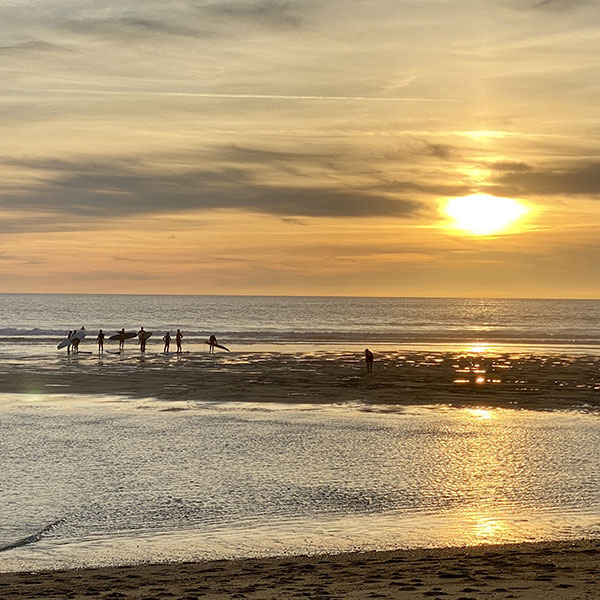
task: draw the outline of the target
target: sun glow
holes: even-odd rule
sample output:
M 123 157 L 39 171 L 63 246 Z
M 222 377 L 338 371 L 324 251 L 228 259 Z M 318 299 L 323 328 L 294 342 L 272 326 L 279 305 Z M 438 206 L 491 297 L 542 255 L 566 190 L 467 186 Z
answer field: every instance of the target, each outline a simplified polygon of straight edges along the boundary
M 462 230 L 472 235 L 478 235 L 482 236 L 494 234 L 509 230 L 510 226 L 529 211 L 526 207 L 514 199 L 498 197 L 485 194 L 476 194 L 468 196 L 449 199 L 444 209 L 445 213 L 453 219 L 452 227 Z

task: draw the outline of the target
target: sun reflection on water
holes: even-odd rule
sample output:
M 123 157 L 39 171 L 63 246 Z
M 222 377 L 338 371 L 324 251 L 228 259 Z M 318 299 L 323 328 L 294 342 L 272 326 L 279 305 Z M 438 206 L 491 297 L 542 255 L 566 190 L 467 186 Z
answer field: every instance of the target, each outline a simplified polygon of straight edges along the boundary
M 490 410 L 479 408 L 473 409 L 467 409 L 468 414 L 469 414 L 475 418 L 480 419 L 491 419 L 496 416 L 496 412 Z
M 482 514 L 474 516 L 473 533 L 478 542 L 492 540 L 502 539 L 502 535 L 507 528 L 505 524 L 494 518 Z
M 475 344 L 468 347 L 467 351 L 471 353 L 476 353 L 476 354 L 489 352 L 493 349 L 492 348 L 489 344 Z

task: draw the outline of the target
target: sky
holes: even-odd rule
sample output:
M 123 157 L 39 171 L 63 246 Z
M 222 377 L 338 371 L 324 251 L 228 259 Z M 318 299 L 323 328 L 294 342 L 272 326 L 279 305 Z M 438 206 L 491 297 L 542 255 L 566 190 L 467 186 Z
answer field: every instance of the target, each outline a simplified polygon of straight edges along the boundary
M 128 293 L 600 298 L 600 3 L 593 0 L 163 0 L 0 0 L 0 292 Z M 449 200 L 475 194 L 514 199 L 528 210 L 513 226 L 490 235 L 474 235 L 455 226 L 443 209 Z

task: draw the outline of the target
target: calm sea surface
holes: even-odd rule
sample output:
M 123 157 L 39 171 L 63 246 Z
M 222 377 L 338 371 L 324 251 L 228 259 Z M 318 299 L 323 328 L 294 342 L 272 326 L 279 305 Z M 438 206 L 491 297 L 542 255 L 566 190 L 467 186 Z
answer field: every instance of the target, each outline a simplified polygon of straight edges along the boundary
M 238 405 L 162 402 L 103 397 L 39 396 L 0 396 L 0 455 L 2 459 L 2 501 L 0 505 L 0 570 L 34 569 L 157 561 L 432 546 L 595 537 L 600 536 L 600 416 L 570 412 L 539 413 L 530 411 L 405 408 L 381 410 L 357 406 L 265 405 Z
M 160 334 L 180 328 L 189 342 L 201 340 L 213 333 L 235 347 L 271 344 L 389 344 L 434 343 L 449 344 L 485 342 L 503 344 L 584 346 L 597 344 L 600 339 L 600 300 L 552 300 L 381 298 L 190 296 L 72 295 L 20 295 L 0 294 L 0 350 L 17 345 L 45 345 L 50 348 L 69 330 L 84 326 L 92 333 L 101 328 L 108 333 L 116 333 L 121 327 L 136 331 L 140 326 Z

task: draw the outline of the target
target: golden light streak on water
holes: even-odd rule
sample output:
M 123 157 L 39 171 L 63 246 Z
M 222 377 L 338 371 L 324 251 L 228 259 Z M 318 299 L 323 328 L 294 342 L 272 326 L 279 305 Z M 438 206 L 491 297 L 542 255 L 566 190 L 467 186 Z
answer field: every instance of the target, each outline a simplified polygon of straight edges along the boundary
M 468 414 L 478 419 L 491 419 L 497 414 L 492 411 L 484 409 L 477 408 L 479 409 L 467 409 Z

